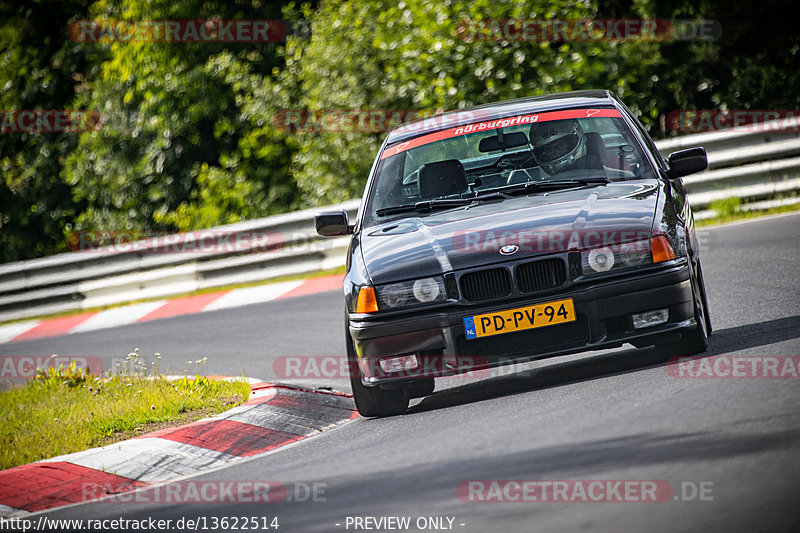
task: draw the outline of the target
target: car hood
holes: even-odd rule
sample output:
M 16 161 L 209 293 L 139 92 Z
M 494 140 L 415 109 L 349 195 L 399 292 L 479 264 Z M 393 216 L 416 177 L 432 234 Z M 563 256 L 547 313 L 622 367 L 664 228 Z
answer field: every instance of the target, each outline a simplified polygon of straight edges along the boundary
M 658 180 L 637 180 L 537 194 L 478 204 L 470 207 L 438 212 L 422 217 L 414 216 L 364 228 L 361 233 L 360 248 L 369 276 L 374 284 L 382 284 L 490 264 L 596 246 L 602 242 L 634 240 L 632 235 L 650 235 L 658 196 Z M 501 250 L 504 245 L 516 245 L 518 250 L 512 248 Z

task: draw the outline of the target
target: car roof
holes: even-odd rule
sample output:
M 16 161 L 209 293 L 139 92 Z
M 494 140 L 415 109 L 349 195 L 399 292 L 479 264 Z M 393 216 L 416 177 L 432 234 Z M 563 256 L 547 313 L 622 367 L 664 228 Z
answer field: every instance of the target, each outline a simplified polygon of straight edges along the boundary
M 593 107 L 615 105 L 610 93 L 606 90 L 582 90 L 509 100 L 467 108 L 455 110 L 402 124 L 391 130 L 388 136 L 387 145 L 431 132 L 473 123 L 479 120 L 491 120 L 520 113 L 531 113 L 581 107 Z

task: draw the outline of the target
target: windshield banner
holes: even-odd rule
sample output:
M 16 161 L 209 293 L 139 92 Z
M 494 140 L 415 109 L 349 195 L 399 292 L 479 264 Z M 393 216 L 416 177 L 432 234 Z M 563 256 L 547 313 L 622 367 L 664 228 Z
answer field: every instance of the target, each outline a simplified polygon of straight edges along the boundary
M 490 131 L 496 129 L 540 122 L 570 119 L 599 118 L 617 118 L 622 116 L 615 108 L 593 108 L 591 109 L 576 109 L 515 116 L 468 124 L 428 134 L 399 143 L 385 149 L 381 156 L 381 160 L 398 154 L 410 149 L 446 139 L 482 131 Z

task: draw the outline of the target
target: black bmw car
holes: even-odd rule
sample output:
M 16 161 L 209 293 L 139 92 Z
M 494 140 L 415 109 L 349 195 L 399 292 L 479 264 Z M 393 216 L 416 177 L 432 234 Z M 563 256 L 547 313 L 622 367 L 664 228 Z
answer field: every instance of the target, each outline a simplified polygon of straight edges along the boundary
M 434 378 L 563 354 L 616 347 L 628 342 L 637 347 L 655 346 L 664 357 L 704 352 L 711 327 L 693 218 L 681 177 L 707 168 L 706 152 L 699 147 L 662 157 L 641 124 L 622 102 L 607 91 L 581 91 L 505 102 L 452 112 L 403 125 L 389 132 L 373 164 L 356 220 L 351 225 L 344 212 L 323 212 L 316 217 L 316 231 L 323 236 L 351 234 L 344 284 L 345 335 L 356 407 L 363 416 L 383 416 L 404 412 L 410 399 L 433 393 Z

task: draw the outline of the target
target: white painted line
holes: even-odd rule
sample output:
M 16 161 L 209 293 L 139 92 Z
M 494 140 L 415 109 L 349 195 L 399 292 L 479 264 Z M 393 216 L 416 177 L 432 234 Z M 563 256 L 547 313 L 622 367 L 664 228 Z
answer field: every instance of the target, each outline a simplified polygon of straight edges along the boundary
M 70 333 L 82 332 L 108 328 L 134 323 L 141 318 L 164 305 L 167 301 L 161 300 L 153 302 L 147 302 L 109 309 L 98 313 L 94 315 L 70 330 Z
M 203 309 L 203 312 L 242 306 L 246 305 L 271 301 L 277 298 L 304 283 L 304 280 L 297 280 L 270 284 L 259 286 L 234 289 L 216 300 Z
M 705 230 L 723 229 L 749 223 L 767 221 L 783 217 L 800 216 L 800 212 L 792 211 L 792 212 L 772 214 L 773 215 L 766 215 L 742 219 L 720 224 L 714 224 L 697 228 L 698 231 Z
M 268 398 L 274 397 L 278 393 L 274 387 L 264 388 L 253 390 L 252 389 L 248 400 Z
M 7 518 L 16 517 L 20 517 L 31 514 L 30 512 L 20 509 L 15 508 L 0 504 L 0 517 Z
M 257 378 L 245 376 L 232 376 L 228 378 L 225 379 L 230 380 L 243 380 L 247 382 L 247 383 L 251 385 L 259 383 L 264 383 L 265 381 Z
M 41 322 L 37 320 L 22 322 L 0 326 L 0 344 L 9 342 L 12 339 L 31 329 Z
M 108 446 L 48 459 L 42 462 L 65 461 L 74 464 L 147 483 L 166 481 L 183 476 L 197 473 L 209 468 L 236 460 L 240 457 L 192 445 L 155 437 L 144 437 L 121 442 Z

